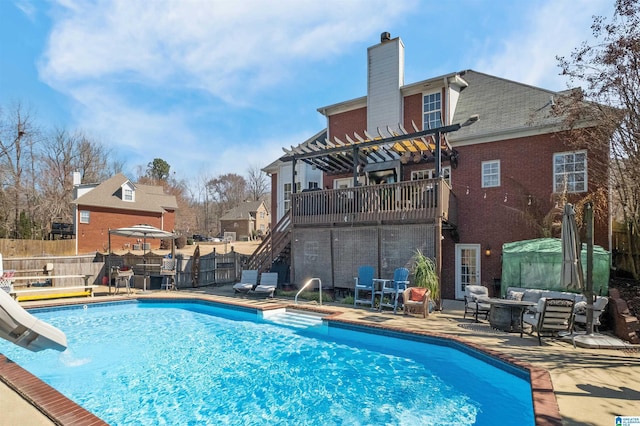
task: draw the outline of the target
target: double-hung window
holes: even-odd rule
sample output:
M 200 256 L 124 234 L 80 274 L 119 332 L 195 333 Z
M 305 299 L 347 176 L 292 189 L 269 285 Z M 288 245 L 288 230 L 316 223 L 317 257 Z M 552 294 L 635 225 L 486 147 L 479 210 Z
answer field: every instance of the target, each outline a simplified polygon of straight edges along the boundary
M 500 187 L 500 160 L 493 160 L 491 161 L 486 161 L 482 162 L 482 188 L 495 187 Z
M 86 224 L 90 223 L 90 211 L 86 210 L 81 210 L 80 213 L 80 223 L 82 223 Z
M 583 192 L 587 192 L 587 156 L 586 151 L 578 151 L 574 152 L 554 153 L 554 187 L 553 189 L 555 193 L 567 192 L 572 193 Z
M 442 126 L 442 119 L 441 110 L 442 112 L 441 95 L 440 91 L 435 93 L 425 94 L 423 97 L 423 130 L 437 128 Z

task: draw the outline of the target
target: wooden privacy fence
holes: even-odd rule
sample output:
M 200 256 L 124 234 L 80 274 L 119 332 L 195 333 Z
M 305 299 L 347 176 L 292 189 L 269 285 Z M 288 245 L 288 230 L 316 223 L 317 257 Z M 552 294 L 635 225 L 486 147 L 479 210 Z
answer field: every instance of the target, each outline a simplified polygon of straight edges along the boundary
M 636 230 L 632 229 L 627 229 L 625 225 L 614 221 L 612 229 L 612 258 L 613 264 L 617 269 L 629 272 L 631 272 L 633 268 L 630 263 L 631 258 L 632 256 L 636 265 L 640 264 L 640 236 Z
M 175 283 L 178 288 L 189 288 L 203 286 L 222 285 L 236 282 L 240 276 L 243 266 L 247 263 L 249 256 L 233 252 L 224 254 L 212 253 L 197 257 L 180 254 L 176 255 L 176 266 Z M 159 266 L 164 256 L 150 252 L 143 256 L 130 253 L 119 255 L 114 254 L 106 255 L 98 254 L 104 266 L 102 276 L 107 277 L 109 269 L 126 266 L 134 270 L 135 275 L 133 283 L 134 287 L 142 287 L 142 278 L 145 273 L 150 277 L 147 289 L 160 289 L 162 277 Z M 112 274 L 112 285 L 114 279 Z
M 37 240 L 5 239 L 0 239 L 0 252 L 5 258 L 10 257 L 27 257 L 36 254 L 43 256 L 70 256 L 75 254 L 75 245 L 76 241 L 72 239 L 60 240 Z

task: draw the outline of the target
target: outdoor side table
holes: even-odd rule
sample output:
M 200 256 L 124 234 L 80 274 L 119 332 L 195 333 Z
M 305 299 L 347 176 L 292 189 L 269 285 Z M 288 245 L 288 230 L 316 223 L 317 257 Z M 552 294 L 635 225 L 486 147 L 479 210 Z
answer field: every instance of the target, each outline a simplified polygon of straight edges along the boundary
M 380 295 L 380 301 L 378 310 L 381 311 L 382 299 L 382 290 L 386 283 L 392 281 L 392 279 L 387 279 L 375 278 L 371 281 L 373 281 L 374 291 L 374 297 L 375 299 L 375 295 Z

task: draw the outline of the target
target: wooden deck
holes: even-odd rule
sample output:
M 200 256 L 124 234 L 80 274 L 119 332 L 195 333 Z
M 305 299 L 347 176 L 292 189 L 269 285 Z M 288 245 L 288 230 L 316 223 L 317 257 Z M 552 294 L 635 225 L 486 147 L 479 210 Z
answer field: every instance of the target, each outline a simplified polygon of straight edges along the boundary
M 342 189 L 322 190 L 313 190 L 292 194 L 291 222 L 294 226 L 319 225 L 341 225 L 405 222 L 428 222 L 440 218 L 452 225 L 456 225 L 457 209 L 456 199 L 447 183 L 442 180 L 426 179 L 387 184 L 362 186 Z

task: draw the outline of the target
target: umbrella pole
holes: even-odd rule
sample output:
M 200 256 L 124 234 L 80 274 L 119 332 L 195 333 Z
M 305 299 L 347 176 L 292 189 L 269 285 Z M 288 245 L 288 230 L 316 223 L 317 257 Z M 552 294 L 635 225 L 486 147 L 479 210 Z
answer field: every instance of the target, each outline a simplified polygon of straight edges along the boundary
M 146 250 L 146 233 L 143 237 L 143 265 L 144 271 L 143 288 L 143 292 L 146 292 L 147 276 L 146 257 L 145 258 Z
M 594 223 L 593 218 L 593 207 L 591 202 L 585 204 L 586 237 L 587 243 L 587 266 L 586 289 L 585 294 L 587 301 L 587 326 L 586 331 L 588 335 L 592 335 L 594 326 L 593 323 L 593 306 L 594 302 L 593 281 L 593 247 L 594 243 L 593 230 Z
M 109 296 L 111 293 L 111 264 L 110 259 L 111 261 L 111 232 L 109 228 L 108 230 L 108 243 L 109 249 L 108 254 L 107 269 L 106 273 L 108 280 Z

